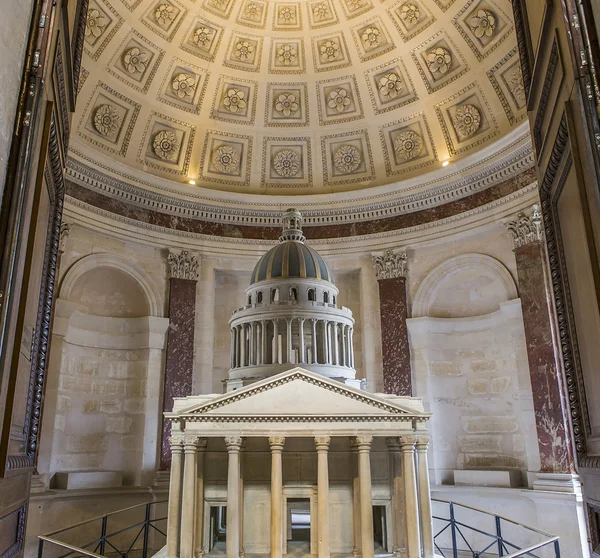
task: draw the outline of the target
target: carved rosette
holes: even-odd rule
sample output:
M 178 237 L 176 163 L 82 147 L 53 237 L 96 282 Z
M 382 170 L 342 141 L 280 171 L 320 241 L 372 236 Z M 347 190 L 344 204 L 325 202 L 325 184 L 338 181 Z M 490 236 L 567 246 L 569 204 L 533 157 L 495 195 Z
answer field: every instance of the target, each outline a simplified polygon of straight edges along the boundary
M 518 214 L 516 220 L 508 222 L 505 225 L 513 243 L 513 249 L 515 250 L 533 242 L 543 241 L 542 216 L 538 204 L 532 206 L 529 216 L 522 212 Z
M 169 251 L 168 257 L 169 271 L 169 277 L 172 278 L 184 279 L 196 281 L 198 280 L 198 276 L 200 264 L 197 256 L 185 250 L 181 251 L 182 252 Z
M 407 271 L 407 262 L 408 260 L 406 250 L 398 251 L 386 250 L 383 255 L 374 255 L 373 260 L 377 278 L 379 280 L 406 277 Z

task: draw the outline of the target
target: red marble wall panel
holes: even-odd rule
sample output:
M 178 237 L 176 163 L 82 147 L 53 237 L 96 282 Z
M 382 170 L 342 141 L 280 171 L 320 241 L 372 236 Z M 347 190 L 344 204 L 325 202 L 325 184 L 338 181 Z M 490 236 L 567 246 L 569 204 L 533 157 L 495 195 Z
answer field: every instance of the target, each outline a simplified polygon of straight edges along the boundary
M 380 312 L 382 348 L 384 393 L 402 395 L 412 395 L 411 367 L 407 325 L 406 321 L 407 315 L 406 279 L 402 277 L 379 280 Z
M 196 301 L 196 281 L 187 279 L 171 278 L 169 282 L 169 326 L 167 338 L 163 408 L 164 411 L 172 411 L 174 397 L 188 396 L 192 394 L 192 384 L 194 356 L 195 307 Z M 163 420 L 163 428 L 161 448 L 160 470 L 166 470 L 170 467 L 171 453 L 168 439 L 170 435 L 171 424 Z
M 560 365 L 559 346 L 554 328 L 551 286 L 545 261 L 542 243 L 538 241 L 521 246 L 515 250 L 525 333 L 532 388 L 534 408 L 542 472 L 568 473 L 573 471 L 573 458 L 565 394 Z

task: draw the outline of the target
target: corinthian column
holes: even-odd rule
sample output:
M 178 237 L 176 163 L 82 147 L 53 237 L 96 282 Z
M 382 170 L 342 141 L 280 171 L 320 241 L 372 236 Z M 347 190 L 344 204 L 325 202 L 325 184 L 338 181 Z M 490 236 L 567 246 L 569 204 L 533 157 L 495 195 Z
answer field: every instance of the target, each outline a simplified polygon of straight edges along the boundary
M 169 440 L 172 454 L 168 508 L 167 537 L 167 558 L 179 558 L 179 553 L 181 509 L 182 485 L 183 457 L 184 446 L 182 436 L 172 436 Z
M 552 288 L 544 249 L 542 219 L 539 207 L 535 204 L 528 215 L 520 212 L 515 220 L 505 224 L 512 239 L 517 267 L 519 289 L 531 380 L 533 400 L 541 467 L 541 472 L 552 473 L 573 473 L 573 460 L 568 422 L 568 409 L 562 382 L 560 358 L 560 346 L 553 326 L 554 318 L 554 310 L 552 302 Z
M 362 558 L 374 558 L 373 516 L 370 459 L 370 449 L 372 440 L 372 436 L 359 436 L 355 439 L 358 450 L 358 465 L 360 496 L 360 521 Z
M 167 334 L 167 340 L 164 385 L 163 411 L 172 412 L 174 397 L 191 396 L 194 358 L 194 344 L 196 289 L 199 267 L 199 261 L 197 256 L 184 250 L 180 252 L 170 251 L 167 258 L 169 270 L 169 328 Z M 160 470 L 167 470 L 170 465 L 170 455 L 168 441 L 170 433 L 170 422 L 163 422 L 160 466 Z
M 240 492 L 240 451 L 242 443 L 242 438 L 238 436 L 234 436 L 225 438 L 229 458 L 228 469 L 227 498 L 227 519 L 226 554 L 228 558 L 238 558 L 240 554 L 240 518 L 241 512 L 240 505 L 241 501 Z
M 194 554 L 195 510 L 197 469 L 196 461 L 198 437 L 186 436 L 184 439 L 184 462 L 181 528 L 180 558 L 193 558 Z
M 415 458 L 414 449 L 416 439 L 415 436 L 404 436 L 400 438 L 402 457 L 405 502 L 404 503 L 406 535 L 406 548 L 407 556 L 411 558 L 421 556 L 420 549 L 419 514 L 417 499 L 417 488 L 414 458 Z
M 330 436 L 318 436 L 314 438 L 317 451 L 318 469 L 317 491 L 318 525 L 317 529 L 318 541 L 318 558 L 329 558 L 330 553 L 329 546 L 329 486 L 328 463 L 328 451 L 330 440 Z
M 208 440 L 205 438 L 200 438 L 197 445 L 197 455 L 196 460 L 197 468 L 196 491 L 195 526 L 195 545 L 195 558 L 202 558 L 204 555 L 204 549 L 203 545 L 204 534 L 203 530 L 204 526 L 204 456 Z
M 269 442 L 271 450 L 271 558 L 281 558 L 283 554 L 283 533 L 282 510 L 283 491 L 282 478 L 282 453 L 285 441 L 285 438 L 280 436 L 269 437 Z
M 388 250 L 382 254 L 374 254 L 374 264 L 379 285 L 380 313 L 382 344 L 383 376 L 384 392 L 389 394 L 402 395 L 412 395 L 412 387 L 409 344 L 407 324 L 407 305 L 406 286 L 407 256 L 406 251 L 396 252 Z
M 431 498 L 430 491 L 429 474 L 427 460 L 427 449 L 429 441 L 429 436 L 417 436 L 416 441 L 417 462 L 418 474 L 418 490 L 421 525 L 421 530 L 423 546 L 423 558 L 434 558 L 433 528 Z

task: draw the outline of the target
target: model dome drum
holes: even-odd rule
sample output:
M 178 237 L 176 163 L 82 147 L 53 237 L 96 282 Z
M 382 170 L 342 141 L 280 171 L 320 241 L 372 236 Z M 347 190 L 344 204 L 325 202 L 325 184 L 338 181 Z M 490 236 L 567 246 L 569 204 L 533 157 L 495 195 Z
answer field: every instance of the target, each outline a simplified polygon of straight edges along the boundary
M 313 249 L 306 245 L 306 239 L 302 231 L 302 217 L 300 211 L 288 208 L 283 217 L 283 229 L 279 239 L 280 243 L 267 252 L 257 263 L 252 273 L 251 284 L 245 292 L 246 304 L 234 311 L 230 321 L 231 335 L 231 362 L 227 390 L 231 391 L 249 383 L 281 372 L 298 364 L 309 370 L 357 386 L 361 384 L 355 377 L 353 350 L 353 320 L 351 309 L 337 306 L 338 290 L 334 283 L 333 276 L 323 258 Z

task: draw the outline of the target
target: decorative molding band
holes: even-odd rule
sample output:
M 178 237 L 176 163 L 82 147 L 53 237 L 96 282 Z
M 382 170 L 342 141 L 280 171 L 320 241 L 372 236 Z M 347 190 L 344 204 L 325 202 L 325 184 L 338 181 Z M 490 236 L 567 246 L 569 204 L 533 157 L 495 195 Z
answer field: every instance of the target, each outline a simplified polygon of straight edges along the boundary
M 324 201 L 306 203 L 301 206 L 305 227 L 369 221 L 386 218 L 440 206 L 484 190 L 533 168 L 534 160 L 530 142 L 515 148 L 523 139 L 519 139 L 502 151 L 509 151 L 504 157 L 470 173 L 468 168 L 456 173 L 457 178 L 446 177 L 447 182 L 440 184 L 441 180 L 419 183 L 419 188 L 431 187 L 427 191 L 411 194 L 393 194 L 393 198 L 381 202 L 382 195 L 366 195 L 355 200 L 333 201 L 324 196 Z M 278 226 L 281 215 L 280 209 L 281 201 L 261 202 L 262 208 L 244 208 L 253 204 L 242 200 L 237 201 L 218 197 L 218 192 L 210 193 L 215 197 L 204 196 L 202 201 L 177 198 L 175 194 L 167 193 L 167 189 L 153 184 L 143 185 L 134 176 L 123 175 L 118 179 L 81 162 L 87 157 L 72 150 L 79 158 L 68 157 L 67 174 L 69 180 L 90 190 L 115 199 L 125 200 L 128 204 L 190 219 L 197 219 L 230 225 L 259 226 Z M 162 189 L 166 193 L 157 193 L 156 189 Z M 345 207 L 335 207 L 343 203 Z
M 519 199 L 530 195 L 538 189 L 537 182 L 532 181 L 520 189 L 471 209 L 446 217 L 420 224 L 381 232 L 372 232 L 361 236 L 379 242 L 397 237 L 400 232 L 404 234 L 424 233 L 438 227 L 447 226 L 488 212 Z M 67 195 L 67 205 L 98 215 L 103 219 L 121 223 L 129 227 L 191 239 L 195 241 L 208 241 L 215 240 L 215 235 L 170 228 L 138 220 L 103 209 Z M 263 237 L 255 238 L 245 238 L 226 236 L 218 236 L 219 242 L 241 246 L 272 246 L 274 242 Z M 356 234 L 347 236 L 335 237 L 320 239 L 311 239 L 311 245 L 316 246 L 323 243 L 332 246 L 346 244 L 356 238 Z M 120 232 L 125 232 L 122 227 Z M 280 229 L 275 229 L 278 234 Z
M 540 188 L 540 195 L 545 228 L 544 232 L 546 241 L 558 331 L 558 336 L 561 346 L 561 352 L 574 446 L 578 457 L 579 467 L 597 466 L 597 458 L 587 456 L 586 441 L 586 434 L 590 432 L 589 416 L 584 393 L 579 392 L 584 384 L 577 342 L 573 312 L 567 273 L 565 268 L 559 217 L 556 206 L 572 165 L 572 154 L 569 147 L 569 140 L 567 118 L 563 114 L 555 139 L 544 176 Z
M 6 522 L 12 521 L 12 517 L 17 513 L 17 522 L 15 536 L 15 542 L 6 550 L 0 556 L 2 558 L 14 558 L 20 554 L 24 547 L 26 519 L 27 513 L 27 504 L 26 504 L 12 511 L 0 518 L 0 531 L 4 530 L 2 525 Z M 11 529 L 15 528 L 11 525 Z

